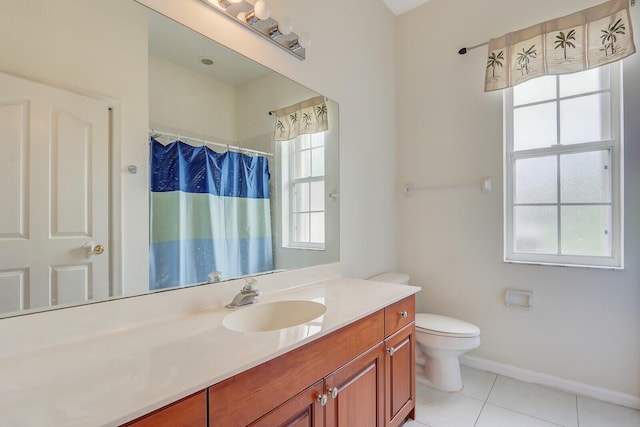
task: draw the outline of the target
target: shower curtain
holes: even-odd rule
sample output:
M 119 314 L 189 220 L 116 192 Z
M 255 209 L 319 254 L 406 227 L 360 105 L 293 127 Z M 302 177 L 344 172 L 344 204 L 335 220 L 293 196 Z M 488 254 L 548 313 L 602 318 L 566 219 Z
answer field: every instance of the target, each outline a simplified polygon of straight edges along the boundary
M 209 281 L 209 273 L 219 271 L 224 279 L 273 270 L 269 186 L 270 175 L 267 158 L 260 156 L 250 156 L 236 152 L 217 153 L 206 146 L 194 147 L 178 140 L 165 146 L 151 137 L 150 260 L 150 290 L 181 286 Z

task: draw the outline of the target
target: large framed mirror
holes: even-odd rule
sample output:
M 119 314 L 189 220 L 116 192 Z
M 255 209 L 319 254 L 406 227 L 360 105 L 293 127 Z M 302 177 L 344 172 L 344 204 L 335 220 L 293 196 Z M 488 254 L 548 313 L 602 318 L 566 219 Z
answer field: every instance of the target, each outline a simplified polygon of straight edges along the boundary
M 106 2 L 28 0 L 21 2 L 2 0 L 0 72 L 0 207 L 0 318 L 229 279 L 339 261 L 339 232 L 338 105 L 319 94 L 232 51 L 131 0 L 114 0 Z M 305 134 L 289 141 L 274 141 L 275 117 L 268 113 L 312 98 L 324 101 L 330 129 L 316 134 Z M 213 174 L 202 182 L 218 183 L 218 191 L 182 191 L 208 170 Z M 237 193 L 219 193 L 220 181 Z M 260 242 L 261 254 L 248 242 L 253 239 Z M 227 178 L 220 178 L 221 170 L 235 170 Z M 235 161 L 232 166 L 221 165 L 226 158 Z M 221 204 L 223 199 L 234 199 L 233 204 Z M 204 161 L 189 164 L 197 156 Z

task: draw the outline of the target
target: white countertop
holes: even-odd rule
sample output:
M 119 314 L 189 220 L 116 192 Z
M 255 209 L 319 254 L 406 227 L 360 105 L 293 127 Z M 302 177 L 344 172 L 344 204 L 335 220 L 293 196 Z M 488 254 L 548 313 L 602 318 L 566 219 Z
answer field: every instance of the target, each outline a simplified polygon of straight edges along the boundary
M 306 285 L 266 292 L 259 298 L 261 303 L 282 300 L 312 300 L 324 303 L 328 309 L 321 319 L 304 326 L 274 331 L 245 333 L 230 331 L 222 326 L 222 318 L 232 311 L 218 305 L 148 323 L 0 358 L 0 425 L 4 427 L 15 426 L 113 426 L 129 421 L 214 384 L 336 330 L 383 307 L 420 291 L 418 287 L 395 285 L 355 279 L 336 278 Z

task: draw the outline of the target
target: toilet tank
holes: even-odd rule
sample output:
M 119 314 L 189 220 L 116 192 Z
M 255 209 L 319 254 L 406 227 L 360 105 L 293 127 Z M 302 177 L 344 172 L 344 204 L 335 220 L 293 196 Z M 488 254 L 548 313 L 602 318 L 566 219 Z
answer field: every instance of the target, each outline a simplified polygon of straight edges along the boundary
M 408 285 L 410 277 L 409 275 L 402 273 L 388 272 L 382 274 L 371 277 L 368 280 L 376 281 L 381 282 L 399 284 L 404 285 Z

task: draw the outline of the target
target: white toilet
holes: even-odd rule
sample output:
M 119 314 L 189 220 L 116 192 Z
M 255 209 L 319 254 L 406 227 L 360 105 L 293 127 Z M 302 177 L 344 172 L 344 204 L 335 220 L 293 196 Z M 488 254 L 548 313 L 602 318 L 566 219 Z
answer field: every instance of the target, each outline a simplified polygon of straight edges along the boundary
M 448 392 L 458 391 L 463 388 L 459 362 L 459 356 L 480 345 L 480 330 L 476 325 L 457 319 L 445 316 L 423 313 L 416 313 L 415 319 L 416 333 L 416 380 L 431 387 Z M 398 273 L 385 273 L 368 279 L 376 281 L 409 285 L 409 275 Z

